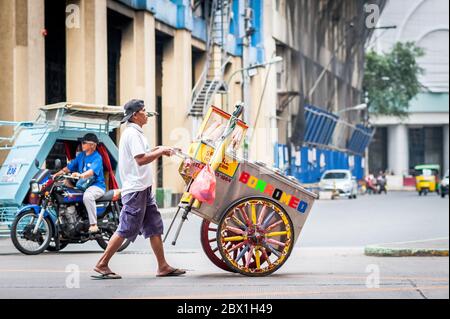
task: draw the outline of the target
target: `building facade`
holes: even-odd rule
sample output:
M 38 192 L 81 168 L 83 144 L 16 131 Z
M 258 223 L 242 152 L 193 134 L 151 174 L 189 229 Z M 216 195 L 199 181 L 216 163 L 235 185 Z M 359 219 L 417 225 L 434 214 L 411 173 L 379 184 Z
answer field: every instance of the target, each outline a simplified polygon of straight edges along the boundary
M 278 167 L 306 184 L 315 184 L 327 169 L 350 169 L 358 179 L 362 179 L 365 171 L 365 148 L 370 143 L 372 131 L 368 130 L 364 122 L 367 115 L 365 110 L 352 110 L 353 107 L 364 103 L 362 84 L 366 41 L 373 31 L 367 24 L 368 12 L 366 8 L 367 3 L 375 4 L 381 13 L 386 1 L 298 1 L 280 0 L 267 2 L 272 4 L 272 8 L 267 10 L 271 14 L 266 23 L 270 32 L 266 40 L 266 47 L 274 47 L 276 54 L 284 58 L 284 62 L 276 67 L 276 72 L 270 80 L 277 84 L 272 88 L 276 109 L 277 143 L 274 154 L 275 162 Z
M 65 101 L 108 105 L 122 105 L 132 98 L 144 99 L 149 110 L 157 111 L 161 116 L 151 120 L 145 131 L 152 145 L 167 145 L 185 148 L 192 140 L 207 106 L 213 104 L 230 112 L 237 101 L 246 102 L 245 120 L 251 127 L 244 152 L 249 159 L 262 161 L 277 166 L 306 183 L 311 182 L 327 168 L 353 168 L 360 178 L 364 164 L 362 151 L 369 142 L 364 126 L 356 127 L 364 118 L 363 112 L 346 112 L 336 116 L 339 111 L 360 104 L 365 42 L 371 31 L 365 25 L 365 1 L 320 0 L 57 0 L 0 0 L 0 97 L 0 120 L 15 121 L 32 121 L 37 117 L 39 106 Z M 155 182 L 158 187 L 168 189 L 177 194 L 183 191 L 183 182 L 178 173 L 178 160 L 165 158 L 155 165 Z M 308 131 L 320 132 L 319 136 L 308 136 Z M 271 63 L 281 56 L 283 63 Z M 120 140 L 120 129 L 114 137 Z M 382 6 L 382 0 L 374 2 Z
M 371 116 L 371 121 L 378 129 L 370 149 L 370 170 L 376 173 L 381 170 L 387 170 L 398 176 L 408 176 L 412 174 L 415 166 L 421 164 L 439 164 L 445 172 L 449 167 L 449 102 L 448 97 L 449 81 L 449 5 L 447 1 L 441 0 L 389 0 L 379 22 L 379 26 L 397 26 L 395 30 L 379 30 L 374 33 L 370 48 L 380 52 L 386 52 L 397 42 L 414 42 L 425 50 L 425 56 L 418 61 L 420 65 L 425 71 L 420 80 L 423 86 L 422 92 L 411 101 L 407 118 L 401 119 L 395 117 L 379 116 Z

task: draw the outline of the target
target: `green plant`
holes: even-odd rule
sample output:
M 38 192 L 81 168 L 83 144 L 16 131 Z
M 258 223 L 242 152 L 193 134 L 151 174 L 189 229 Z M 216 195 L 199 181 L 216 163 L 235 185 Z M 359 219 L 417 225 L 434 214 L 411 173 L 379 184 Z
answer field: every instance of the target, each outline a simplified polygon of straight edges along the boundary
M 425 71 L 417 64 L 417 59 L 425 55 L 424 50 L 411 42 L 403 43 L 399 42 L 394 45 L 391 51 L 385 54 L 380 54 L 372 50 L 366 54 L 365 73 L 363 86 L 367 97 L 369 98 L 368 104 L 370 112 L 375 114 L 390 115 L 401 117 L 406 117 L 410 101 L 421 91 L 422 87 L 418 77 Z

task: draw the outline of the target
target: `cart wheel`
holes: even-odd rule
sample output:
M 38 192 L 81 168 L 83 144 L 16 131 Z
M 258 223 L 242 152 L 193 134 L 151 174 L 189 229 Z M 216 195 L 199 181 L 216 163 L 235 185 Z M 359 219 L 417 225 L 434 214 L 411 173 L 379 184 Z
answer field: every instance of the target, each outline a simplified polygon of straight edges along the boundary
M 294 243 L 293 225 L 291 219 L 282 207 L 278 204 L 269 199 L 256 197 L 244 199 L 231 206 L 223 215 L 219 224 L 217 235 L 217 240 L 220 254 L 225 262 L 230 268 L 243 275 L 256 277 L 269 275 L 276 271 L 283 265 L 290 255 L 292 251 Z
M 223 260 L 219 252 L 219 249 L 217 243 L 217 225 L 211 225 L 211 222 L 205 219 L 204 219 L 201 226 L 201 243 L 203 250 L 210 261 L 219 268 L 226 271 L 234 272 Z

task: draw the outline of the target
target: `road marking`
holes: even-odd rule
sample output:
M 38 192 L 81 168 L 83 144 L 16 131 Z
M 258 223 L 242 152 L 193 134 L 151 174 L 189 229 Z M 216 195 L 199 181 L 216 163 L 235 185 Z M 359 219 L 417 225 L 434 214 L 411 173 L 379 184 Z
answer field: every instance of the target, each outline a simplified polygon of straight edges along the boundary
M 284 274 L 276 274 L 266 278 L 273 278 L 276 280 L 281 279 L 298 278 L 323 277 L 329 279 L 345 279 L 366 280 L 367 276 L 338 275 L 320 274 L 290 274 L 286 273 Z M 411 280 L 417 280 L 439 282 L 448 283 L 450 278 L 446 277 L 422 277 L 400 276 L 384 276 L 379 279 L 382 280 L 402 280 L 406 281 Z M 15 273 L 13 272 L 22 273 L 66 273 L 66 270 L 52 269 L 0 269 L 0 273 L 6 273 L 4 272 Z M 121 275 L 130 276 L 152 276 L 156 273 L 146 272 L 121 272 L 120 271 Z M 80 270 L 81 273 L 94 273 L 94 270 Z M 190 278 L 194 279 L 202 276 L 196 275 L 194 276 L 183 277 L 186 278 Z M 239 278 L 232 275 L 230 275 L 230 279 L 235 278 Z M 208 273 L 209 274 L 205 274 L 209 276 L 214 274 Z
M 444 286 L 424 286 L 410 287 L 388 288 L 375 288 L 371 289 L 367 288 L 359 289 L 344 289 L 334 290 L 312 291 L 300 291 L 268 292 L 242 293 L 241 291 L 237 292 L 220 294 L 212 294 L 192 295 L 188 296 L 184 295 L 176 296 L 156 296 L 148 297 L 126 298 L 125 299 L 223 299 L 228 297 L 231 298 L 260 297 L 269 297 L 300 296 L 328 294 L 351 293 L 364 293 L 387 292 L 413 291 L 422 290 L 448 290 L 450 286 L 446 285 Z M 113 298 L 116 299 L 122 299 L 124 298 Z

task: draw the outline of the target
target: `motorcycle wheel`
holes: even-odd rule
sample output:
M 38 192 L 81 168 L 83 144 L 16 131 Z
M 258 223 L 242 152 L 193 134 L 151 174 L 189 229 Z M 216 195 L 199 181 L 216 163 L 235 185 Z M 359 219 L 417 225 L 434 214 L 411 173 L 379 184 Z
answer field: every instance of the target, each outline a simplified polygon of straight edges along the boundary
M 97 238 L 96 240 L 99 246 L 105 251 L 107 247 L 110 239 L 113 235 L 118 226 L 118 223 L 114 228 L 106 231 L 102 231 L 102 236 L 101 238 Z M 130 241 L 126 239 L 125 240 L 122 245 L 118 250 L 118 252 L 122 252 L 124 250 L 130 245 L 131 241 Z M 114 217 L 113 212 L 109 212 L 106 218 L 108 218 L 110 222 L 117 222 L 116 218 Z M 119 204 L 119 211 L 121 208 L 121 204 Z
M 96 239 L 96 240 L 100 247 L 104 250 L 106 250 L 107 247 L 110 239 L 110 237 L 107 238 L 107 236 L 104 236 L 101 238 Z M 118 252 L 121 252 L 127 248 L 131 243 L 132 242 L 126 239 L 122 245 L 118 250 Z
M 38 219 L 38 217 L 32 209 L 21 213 L 16 216 L 12 224 L 11 233 L 11 239 L 15 248 L 25 255 L 38 255 L 45 251 L 49 245 L 53 234 L 52 223 L 48 217 L 43 219 L 37 233 L 32 235 L 32 231 Z

